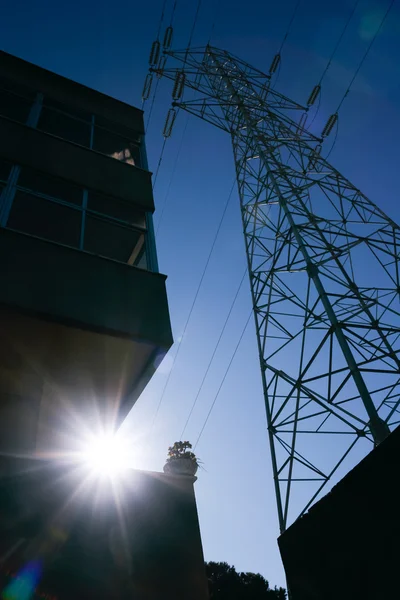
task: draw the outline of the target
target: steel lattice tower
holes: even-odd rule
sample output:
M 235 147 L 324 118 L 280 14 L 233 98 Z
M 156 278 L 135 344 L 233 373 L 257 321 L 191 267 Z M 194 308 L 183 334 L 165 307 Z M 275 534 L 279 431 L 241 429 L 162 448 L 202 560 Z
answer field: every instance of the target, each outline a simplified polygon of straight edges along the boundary
M 257 336 L 280 529 L 284 531 L 289 523 L 308 509 L 357 445 L 377 444 L 389 434 L 390 428 L 399 423 L 400 335 L 399 293 L 400 230 L 397 225 L 320 155 L 321 140 L 305 128 L 304 108 L 270 87 L 268 76 L 225 51 L 208 46 L 180 51 L 167 51 L 168 61 L 175 59 L 175 68 L 154 69 L 158 75 L 174 79 L 174 108 L 166 121 L 167 136 L 178 108 L 198 116 L 230 134 L 233 147 Z M 202 94 L 200 99 L 184 102 L 181 92 L 184 86 Z

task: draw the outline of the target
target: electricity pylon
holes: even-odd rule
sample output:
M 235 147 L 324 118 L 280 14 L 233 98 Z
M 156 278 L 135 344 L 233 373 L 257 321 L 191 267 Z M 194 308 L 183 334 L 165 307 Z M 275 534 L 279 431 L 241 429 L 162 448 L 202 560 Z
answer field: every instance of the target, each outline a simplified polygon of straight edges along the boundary
M 180 51 L 167 51 L 168 61 L 175 60 L 174 67 L 153 68 L 157 75 L 174 79 L 173 97 L 175 101 L 167 119 L 164 135 L 169 136 L 178 109 L 187 111 L 229 133 L 232 141 L 252 296 L 280 528 L 283 532 L 290 522 L 307 511 L 339 469 L 349 468 L 351 451 L 359 458 L 356 445 L 365 453 L 367 442 L 372 447 L 382 441 L 399 421 L 400 337 L 399 296 L 400 227 L 321 156 L 321 139 L 307 131 L 305 108 L 271 88 L 268 76 L 227 52 L 208 46 Z M 201 95 L 200 99 L 184 101 L 184 88 L 192 88 Z

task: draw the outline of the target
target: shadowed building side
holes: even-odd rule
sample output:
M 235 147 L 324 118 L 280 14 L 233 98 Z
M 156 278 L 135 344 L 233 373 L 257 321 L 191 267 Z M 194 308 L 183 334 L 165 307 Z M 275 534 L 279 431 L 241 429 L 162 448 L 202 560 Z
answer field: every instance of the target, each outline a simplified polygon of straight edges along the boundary
M 399 580 L 398 573 L 400 526 L 399 506 L 400 502 L 399 468 L 400 458 L 400 428 L 397 428 L 388 438 L 377 447 L 334 487 L 331 492 L 312 507 L 308 513 L 293 524 L 279 537 L 279 546 L 293 600 L 362 600 L 373 600 L 398 597 Z
M 71 449 L 71 435 L 79 439 L 79 425 L 94 433 L 101 428 L 119 424 L 129 411 L 171 345 L 172 339 L 164 275 L 159 275 L 152 222 L 154 206 L 150 174 L 147 169 L 142 111 L 3 52 L 0 57 L 0 326 L 2 333 L 0 357 L 0 451 L 8 453 L 27 453 Z
M 132 470 L 122 482 L 114 488 L 109 480 L 86 482 L 73 499 L 71 491 L 77 490 L 85 479 L 84 470 L 55 463 L 23 477 L 12 479 L 0 486 L 0 505 L 2 516 L 8 515 L 12 521 L 18 513 L 19 529 L 14 524 L 12 537 L 7 536 L 5 521 L 1 525 L 2 540 L 7 539 L 7 545 L 2 543 L 1 551 L 14 546 L 17 540 L 23 538 L 23 542 L 2 566 L 2 572 L 19 573 L 20 565 L 28 564 L 31 556 L 40 557 L 41 570 L 37 590 L 60 600 L 95 598 L 102 600 L 129 598 L 140 600 L 208 600 L 208 591 L 193 484 L 196 478 Z

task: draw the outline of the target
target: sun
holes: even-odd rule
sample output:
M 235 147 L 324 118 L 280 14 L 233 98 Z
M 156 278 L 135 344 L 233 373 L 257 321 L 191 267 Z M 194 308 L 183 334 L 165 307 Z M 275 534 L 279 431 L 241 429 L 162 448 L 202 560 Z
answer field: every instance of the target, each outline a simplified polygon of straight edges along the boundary
M 85 446 L 82 456 L 84 463 L 88 466 L 92 473 L 100 476 L 113 477 L 120 475 L 131 466 L 130 463 L 127 445 L 121 437 L 117 435 L 105 434 L 92 437 Z

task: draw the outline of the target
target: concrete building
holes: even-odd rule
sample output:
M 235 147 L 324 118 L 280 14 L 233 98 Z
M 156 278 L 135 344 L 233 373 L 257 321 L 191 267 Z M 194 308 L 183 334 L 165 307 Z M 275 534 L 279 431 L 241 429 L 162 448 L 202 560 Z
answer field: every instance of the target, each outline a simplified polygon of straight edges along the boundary
M 22 585 L 30 598 L 60 599 L 207 600 L 208 594 L 193 485 L 195 478 L 130 470 L 116 487 L 107 479 L 96 480 L 82 463 L 73 462 L 66 454 L 77 451 L 85 436 L 115 427 L 124 419 L 172 343 L 164 274 L 159 274 L 151 215 L 154 209 L 151 180 L 147 167 L 142 111 L 3 52 L 0 56 L 0 527 L 0 590 L 4 598 L 14 597 L 13 585 Z
M 172 343 L 172 339 L 164 276 L 159 273 L 152 224 L 153 201 L 151 177 L 147 167 L 142 111 L 1 51 L 0 59 L 0 452 L 23 455 L 39 452 L 70 449 L 71 436 L 79 437 L 79 422 L 92 431 L 118 423 L 125 417 Z

